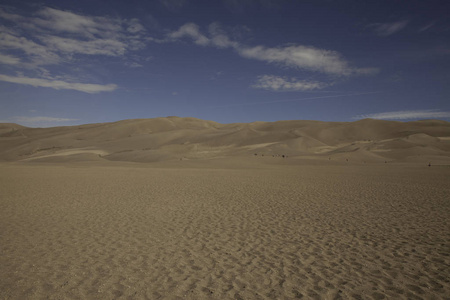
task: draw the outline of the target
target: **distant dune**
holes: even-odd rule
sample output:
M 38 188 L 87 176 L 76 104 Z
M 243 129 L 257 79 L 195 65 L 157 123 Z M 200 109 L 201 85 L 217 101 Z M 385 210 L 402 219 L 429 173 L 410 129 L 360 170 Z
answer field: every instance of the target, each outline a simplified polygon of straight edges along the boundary
M 394 161 L 450 163 L 450 123 L 438 120 L 428 120 L 409 122 L 402 122 L 366 119 L 353 122 L 329 122 L 296 120 L 290 121 L 243 123 L 224 124 L 192 118 L 169 117 L 165 118 L 125 120 L 118 122 L 47 128 L 30 128 L 10 123 L 0 123 L 0 161 L 32 161 L 59 162 L 82 161 L 106 161 L 154 162 L 176 160 L 193 160 L 241 156 L 288 157 L 294 159 L 334 160 L 356 162 L 375 162 Z

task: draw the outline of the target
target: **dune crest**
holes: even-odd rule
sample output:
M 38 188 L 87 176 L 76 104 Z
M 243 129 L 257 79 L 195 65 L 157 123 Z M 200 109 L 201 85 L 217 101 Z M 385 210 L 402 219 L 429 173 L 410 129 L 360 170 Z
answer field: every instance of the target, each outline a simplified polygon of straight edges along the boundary
M 193 118 L 168 117 L 164 118 L 124 120 L 117 122 L 46 128 L 32 128 L 10 123 L 0 123 L 0 161 L 46 161 L 97 160 L 151 162 L 186 159 L 200 159 L 256 155 L 322 159 L 343 158 L 370 162 L 393 161 L 424 161 L 429 160 L 450 162 L 450 123 L 438 120 L 428 120 L 409 122 L 401 122 L 366 119 L 353 122 L 328 122 L 299 120 L 287 121 L 222 124 Z

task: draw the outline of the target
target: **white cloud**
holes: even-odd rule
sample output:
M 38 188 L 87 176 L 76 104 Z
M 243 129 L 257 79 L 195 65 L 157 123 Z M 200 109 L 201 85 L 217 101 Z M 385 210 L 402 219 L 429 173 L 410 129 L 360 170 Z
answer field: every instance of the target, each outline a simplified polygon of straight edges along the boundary
M 48 37 L 42 37 L 41 39 L 44 44 L 51 48 L 60 52 L 71 54 L 101 55 L 114 56 L 120 56 L 124 54 L 127 50 L 127 45 L 119 40 L 107 39 L 100 39 L 85 41 L 76 40 L 72 39 L 59 37 L 55 36 L 50 36 Z
M 450 111 L 442 111 L 435 109 L 430 109 L 428 110 L 416 110 L 402 111 L 386 112 L 369 114 L 361 115 L 355 117 L 352 119 L 362 119 L 366 118 L 379 119 L 422 119 L 445 118 L 450 118 Z
M 409 22 L 408 20 L 405 20 L 396 22 L 388 23 L 375 23 L 368 26 L 373 27 L 373 28 L 376 34 L 380 36 L 388 36 L 398 32 L 406 27 Z
M 8 12 L 0 7 L 0 22 L 3 18 L 11 24 L 6 27 L 0 25 L 0 63 L 10 65 L 20 69 L 15 72 L 21 72 L 24 68 L 29 73 L 34 73 L 27 77 L 14 77 L 6 75 L 1 75 L 2 80 L 22 84 L 59 89 L 69 89 L 92 93 L 111 91 L 117 88 L 114 84 L 105 85 L 76 83 L 77 79 L 66 81 L 54 80 L 48 71 L 42 74 L 42 66 L 53 66 L 63 64 L 68 67 L 76 62 L 79 69 L 81 60 L 93 55 L 99 56 L 124 57 L 128 52 L 141 49 L 153 38 L 147 37 L 145 29 L 138 19 L 124 19 L 111 17 L 89 16 L 66 11 L 45 7 L 30 15 L 22 15 Z M 64 74 L 62 78 L 70 78 L 70 70 L 68 74 Z
M 344 76 L 376 73 L 378 69 L 372 68 L 356 68 L 351 66 L 338 52 L 329 50 L 319 49 L 311 46 L 293 45 L 271 48 L 265 47 L 260 45 L 258 46 L 250 47 L 230 39 L 220 28 L 215 22 L 209 26 L 209 37 L 201 33 L 199 26 L 193 23 L 187 23 L 175 31 L 169 34 L 169 39 L 176 40 L 186 37 L 191 38 L 195 44 L 203 46 L 213 46 L 219 48 L 232 48 L 241 56 L 245 58 L 254 59 L 276 64 L 334 75 Z
M 208 26 L 208 30 L 211 37 L 210 41 L 212 45 L 213 45 L 219 48 L 227 48 L 232 47 L 230 48 L 238 49 L 240 48 L 240 44 L 238 42 L 232 41 L 230 39 L 222 29 L 218 23 L 213 23 Z
M 122 56 L 128 51 L 136 50 L 145 47 L 145 43 L 148 39 L 144 36 L 145 30 L 137 19 L 128 20 L 124 19 L 80 15 L 70 12 L 49 8 L 43 8 L 33 17 L 27 17 L 1 12 L 0 16 L 16 22 L 16 26 L 27 33 L 27 38 L 18 31 L 10 31 L 0 30 L 0 48 L 22 51 L 31 56 L 30 60 L 39 64 L 51 64 L 60 62 L 64 54 L 104 55 L 115 56 Z
M 8 13 L 1 7 L 0 8 L 0 18 L 6 19 L 6 20 L 15 22 L 23 20 L 21 16 Z
M 0 64 L 4 64 L 15 65 L 20 63 L 20 59 L 16 57 L 10 55 L 2 54 L 0 52 Z
M 291 46 L 272 48 L 267 48 L 262 46 L 250 47 L 252 48 L 242 47 L 238 49 L 238 53 L 244 57 L 265 61 L 271 63 L 278 63 L 286 66 L 320 72 L 326 74 L 347 76 L 357 74 L 368 74 L 376 72 L 376 69 L 363 69 L 351 67 L 347 61 L 343 59 L 339 53 L 334 51 L 320 49 L 308 46 L 297 46 L 293 45 Z
M 59 10 L 46 7 L 41 10 L 36 14 L 40 17 L 29 19 L 35 26 L 52 31 L 68 33 L 71 33 L 89 38 L 106 38 L 117 37 L 123 33 L 124 28 L 127 24 L 128 20 L 123 20 L 116 18 L 111 18 L 92 16 L 85 16 L 66 11 Z
M 169 34 L 169 38 L 174 39 L 179 39 L 185 37 L 189 37 L 193 39 L 195 44 L 201 45 L 202 46 L 206 46 L 210 44 L 211 43 L 210 39 L 201 33 L 200 32 L 199 26 L 193 23 L 187 23 L 183 25 L 177 30 Z
M 251 87 L 255 88 L 276 91 L 306 91 L 320 89 L 327 87 L 329 84 L 321 82 L 304 80 L 300 80 L 293 78 L 280 77 L 272 75 L 262 75 L 264 76 L 259 76 L 257 82 Z
M 60 90 L 62 89 L 75 90 L 83 92 L 90 93 L 109 92 L 114 91 L 118 87 L 114 84 L 101 85 L 97 84 L 75 83 L 58 80 L 51 80 L 39 78 L 32 78 L 20 76 L 21 77 L 16 77 L 5 75 L 0 75 L 0 81 L 2 81 L 19 84 L 30 85 L 36 87 L 46 87 L 55 89 Z
M 52 50 L 41 44 L 35 42 L 24 37 L 19 36 L 6 32 L 0 32 L 0 49 L 12 51 L 21 51 L 25 54 L 24 57 L 27 61 L 24 65 L 35 65 L 33 66 L 54 64 L 61 61 L 61 57 L 56 53 Z

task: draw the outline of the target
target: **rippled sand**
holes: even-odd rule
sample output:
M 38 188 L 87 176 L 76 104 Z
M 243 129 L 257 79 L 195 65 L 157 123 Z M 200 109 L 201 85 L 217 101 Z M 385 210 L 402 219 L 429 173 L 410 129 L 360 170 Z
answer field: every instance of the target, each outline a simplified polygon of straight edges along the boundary
M 61 165 L 39 164 L 0 164 L 0 299 L 296 299 L 441 299 L 450 296 L 450 184 L 450 167 L 440 166 L 427 167 L 402 164 L 262 166 L 225 168 L 204 165 L 200 168 L 188 167 L 181 162 L 178 167 L 155 168 L 144 164 L 118 164 L 105 165 L 71 164 Z

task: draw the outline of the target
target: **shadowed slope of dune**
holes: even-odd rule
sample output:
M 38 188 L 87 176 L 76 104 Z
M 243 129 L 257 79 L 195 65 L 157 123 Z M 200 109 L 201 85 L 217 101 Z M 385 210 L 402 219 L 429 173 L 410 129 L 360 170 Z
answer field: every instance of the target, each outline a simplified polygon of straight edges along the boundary
M 437 120 L 427 120 L 411 122 L 401 122 L 366 119 L 353 122 L 330 122 L 295 120 L 291 121 L 242 123 L 224 124 L 192 118 L 167 117 L 165 118 L 125 120 L 116 122 L 47 128 L 31 128 L 9 123 L 0 124 L 0 161 L 41 161 L 100 160 L 150 162 L 185 159 L 199 159 L 259 154 L 269 156 L 277 156 L 286 155 L 290 157 L 323 159 L 340 158 L 368 161 L 427 159 L 450 161 L 450 123 Z

